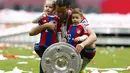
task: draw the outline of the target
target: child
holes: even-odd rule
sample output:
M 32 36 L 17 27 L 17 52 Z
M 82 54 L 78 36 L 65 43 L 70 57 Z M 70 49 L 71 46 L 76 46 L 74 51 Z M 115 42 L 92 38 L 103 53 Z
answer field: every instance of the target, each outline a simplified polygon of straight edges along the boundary
M 75 47 L 76 47 L 76 52 L 81 55 L 81 56 L 83 60 L 81 71 L 81 73 L 86 73 L 84 69 L 85 67 L 89 62 L 95 55 L 95 51 L 96 53 L 95 48 L 95 46 L 93 46 L 94 47 L 94 48 L 93 48 L 89 46 L 90 47 L 86 46 L 84 46 L 83 47 L 82 42 L 84 42 L 87 38 L 88 40 L 91 33 L 89 32 L 92 30 L 86 29 L 86 26 L 82 24 L 79 23 L 83 20 L 82 19 L 83 13 L 82 12 L 79 8 L 75 8 L 74 10 L 73 8 L 72 15 L 72 25 L 69 26 L 67 33 L 67 42 Z M 96 45 L 95 44 L 95 42 L 94 42 L 90 45 Z
M 67 41 L 68 43 L 76 47 L 76 45 L 80 42 L 85 41 L 83 40 L 87 39 L 88 35 L 88 33 L 86 29 L 85 30 L 85 25 L 81 25 L 80 23 L 82 19 L 83 14 L 82 13 L 79 8 L 75 8 L 74 10 L 73 8 L 72 15 L 72 25 L 70 25 L 68 30 L 67 33 L 67 38 L 68 36 Z
M 60 29 L 59 26 L 60 28 L 59 22 L 59 18 L 55 15 L 53 15 L 53 13 L 55 9 L 55 2 L 51 0 L 47 0 L 45 3 L 44 8 L 44 14 L 41 14 L 43 15 L 33 21 L 33 23 L 39 23 L 39 26 L 37 26 L 31 29 L 31 31 L 29 31 L 29 35 L 31 36 L 39 34 L 35 32 L 38 32 L 36 31 L 40 29 L 37 29 L 37 27 L 41 27 L 41 25 L 45 26 L 43 25 L 47 26 L 41 30 L 42 32 L 41 33 L 40 42 L 37 44 L 40 46 L 44 46 L 44 48 L 46 48 L 52 44 L 58 41 L 57 38 L 57 32 L 60 33 Z M 48 27 L 52 26 L 51 25 L 49 26 L 45 24 L 51 24 L 55 25 L 55 26 L 54 30 L 49 29 Z M 43 56 L 41 55 L 37 52 L 38 53 L 41 58 Z
M 53 44 L 59 41 L 58 39 L 57 41 L 57 35 L 61 34 L 60 33 L 60 31 L 59 18 L 55 15 L 53 15 L 53 13 L 55 9 L 55 2 L 51 0 L 47 0 L 45 3 L 44 8 L 44 14 L 43 14 L 32 22 L 35 23 L 39 23 L 39 25 L 31 29 L 31 31 L 29 33 L 30 36 L 36 35 L 40 32 L 37 32 L 37 30 L 41 30 L 40 31 L 41 34 L 39 43 L 36 43 L 34 48 L 36 53 L 38 54 L 41 59 L 44 52 L 46 49 L 47 48 L 52 44 Z M 55 28 L 52 30 L 48 28 L 50 27 L 54 27 L 50 25 L 49 26 L 46 24 L 51 24 L 55 25 Z M 40 65 L 40 73 L 43 73 L 43 71 Z M 40 27 L 42 26 L 46 26 L 44 28 Z M 38 28 L 42 28 L 43 29 L 38 29 Z

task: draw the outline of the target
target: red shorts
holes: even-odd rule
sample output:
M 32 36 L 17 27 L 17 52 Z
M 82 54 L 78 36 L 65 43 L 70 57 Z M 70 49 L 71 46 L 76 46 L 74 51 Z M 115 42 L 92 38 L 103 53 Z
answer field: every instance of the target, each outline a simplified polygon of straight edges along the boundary
M 82 58 L 84 57 L 91 60 L 95 55 L 96 53 L 96 49 L 94 48 L 86 48 L 82 50 L 80 54 Z

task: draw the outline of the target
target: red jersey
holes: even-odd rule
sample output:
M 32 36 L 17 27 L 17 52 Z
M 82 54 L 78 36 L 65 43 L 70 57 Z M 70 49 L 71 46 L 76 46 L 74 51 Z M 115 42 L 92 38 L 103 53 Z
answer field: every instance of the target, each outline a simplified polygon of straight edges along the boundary
M 67 42 L 75 47 L 77 47 L 75 46 L 79 43 L 75 42 L 74 43 L 74 39 L 77 37 L 81 37 L 79 36 L 85 35 L 89 36 L 88 32 L 85 27 L 85 25 L 80 24 L 78 25 L 70 25 L 69 29 L 68 27 L 67 36 Z
M 46 30 L 42 32 L 41 33 L 39 45 L 42 46 L 44 46 L 46 48 L 50 46 L 52 44 L 56 43 L 57 41 L 57 32 L 61 32 L 60 31 L 59 18 L 56 16 L 45 16 L 39 20 L 39 24 L 41 25 L 45 25 L 44 24 L 49 22 L 53 20 L 55 20 L 57 23 L 56 27 L 56 31 L 48 30 Z

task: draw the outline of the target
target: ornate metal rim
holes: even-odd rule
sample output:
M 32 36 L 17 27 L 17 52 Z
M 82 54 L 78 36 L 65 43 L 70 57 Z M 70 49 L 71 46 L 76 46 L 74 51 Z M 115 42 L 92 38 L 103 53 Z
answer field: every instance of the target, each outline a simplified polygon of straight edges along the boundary
M 71 45 L 64 42 L 58 42 L 60 43 L 56 43 L 48 47 L 45 51 L 42 57 L 41 64 L 43 70 L 47 73 L 79 73 L 81 66 L 82 62 L 81 64 L 82 60 L 81 62 L 81 56 L 76 53 L 74 49 L 76 48 Z

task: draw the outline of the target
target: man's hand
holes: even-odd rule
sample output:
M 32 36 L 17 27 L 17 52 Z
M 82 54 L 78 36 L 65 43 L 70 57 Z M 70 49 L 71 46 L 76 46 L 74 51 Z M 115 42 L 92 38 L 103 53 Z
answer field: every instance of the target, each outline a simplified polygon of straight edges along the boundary
M 45 24 L 47 25 L 47 29 L 54 30 L 56 30 L 57 22 L 53 20 L 54 21 L 50 21 L 49 24 Z
M 83 44 L 77 44 L 76 46 L 76 50 L 77 54 L 81 54 L 80 53 L 84 47 Z

